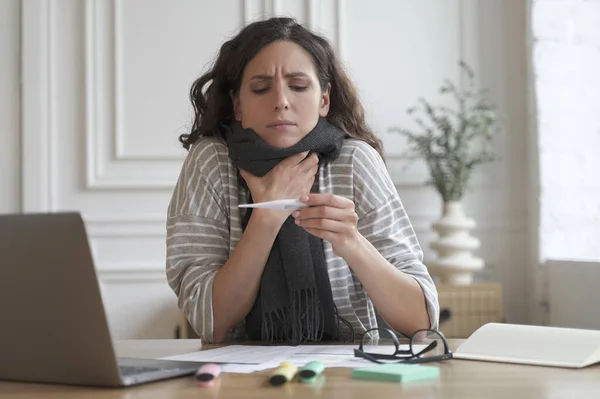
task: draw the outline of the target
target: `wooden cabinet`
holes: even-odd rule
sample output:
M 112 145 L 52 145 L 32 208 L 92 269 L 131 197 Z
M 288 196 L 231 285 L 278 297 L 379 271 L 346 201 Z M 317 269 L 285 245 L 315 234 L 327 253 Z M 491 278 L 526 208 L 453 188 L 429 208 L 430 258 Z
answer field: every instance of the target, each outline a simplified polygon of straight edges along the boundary
M 466 338 L 483 325 L 489 322 L 503 322 L 502 301 L 502 289 L 500 283 L 475 283 L 467 285 L 437 284 L 437 288 L 439 297 L 440 309 L 448 309 L 450 312 L 450 318 L 440 324 L 440 329 L 447 338 Z

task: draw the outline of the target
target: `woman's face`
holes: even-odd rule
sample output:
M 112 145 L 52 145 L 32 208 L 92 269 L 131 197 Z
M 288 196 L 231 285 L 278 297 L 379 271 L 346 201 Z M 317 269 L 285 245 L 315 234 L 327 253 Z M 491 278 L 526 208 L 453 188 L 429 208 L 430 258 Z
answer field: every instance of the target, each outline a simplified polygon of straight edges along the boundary
M 233 97 L 235 119 L 241 122 L 243 128 L 251 128 L 266 142 L 274 147 L 285 148 L 296 144 L 314 128 L 320 117 L 325 117 L 329 110 L 329 85 L 323 93 L 320 87 L 315 68 L 310 55 L 300 46 L 293 42 L 285 41 L 276 41 L 265 47 L 249 62 L 244 70 L 239 94 Z

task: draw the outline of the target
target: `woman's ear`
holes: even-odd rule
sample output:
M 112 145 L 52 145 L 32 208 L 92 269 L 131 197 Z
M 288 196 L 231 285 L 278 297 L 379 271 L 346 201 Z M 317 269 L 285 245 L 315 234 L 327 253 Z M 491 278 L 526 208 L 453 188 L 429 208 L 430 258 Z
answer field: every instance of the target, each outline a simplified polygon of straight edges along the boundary
M 236 121 L 241 121 L 241 110 L 240 106 L 239 95 L 234 94 L 233 90 L 230 90 L 229 95 L 230 93 L 231 101 L 232 99 L 234 117 Z
M 321 96 L 320 106 L 319 113 L 321 117 L 326 117 L 329 111 L 330 105 L 330 97 L 331 85 L 332 84 L 328 83 L 326 88 L 323 92 Z

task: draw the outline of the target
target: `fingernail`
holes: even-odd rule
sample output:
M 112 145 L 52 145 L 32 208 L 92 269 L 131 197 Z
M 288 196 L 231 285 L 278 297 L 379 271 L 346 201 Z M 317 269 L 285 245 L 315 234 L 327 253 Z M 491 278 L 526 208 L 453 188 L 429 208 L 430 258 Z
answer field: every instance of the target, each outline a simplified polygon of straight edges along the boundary
M 298 211 L 294 211 L 296 212 L 292 212 L 294 213 L 292 214 L 294 218 L 297 218 L 300 214 L 300 212 Z
M 307 202 L 309 200 L 309 196 L 305 195 L 304 195 L 300 197 L 300 200 L 303 202 Z

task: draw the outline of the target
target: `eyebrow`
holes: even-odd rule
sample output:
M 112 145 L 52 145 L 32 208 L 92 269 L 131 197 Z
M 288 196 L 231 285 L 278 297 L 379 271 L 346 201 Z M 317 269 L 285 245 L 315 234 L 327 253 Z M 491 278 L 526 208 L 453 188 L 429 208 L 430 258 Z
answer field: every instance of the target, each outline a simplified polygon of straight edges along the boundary
M 304 77 L 308 78 L 309 77 L 306 73 L 302 72 L 293 72 L 285 75 L 286 78 L 293 78 Z M 257 75 L 255 75 L 249 80 L 273 80 L 273 76 L 269 75 L 261 74 Z

